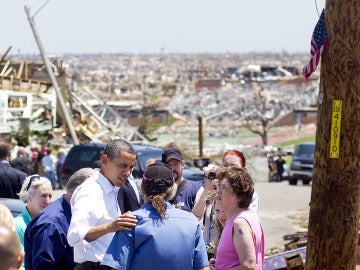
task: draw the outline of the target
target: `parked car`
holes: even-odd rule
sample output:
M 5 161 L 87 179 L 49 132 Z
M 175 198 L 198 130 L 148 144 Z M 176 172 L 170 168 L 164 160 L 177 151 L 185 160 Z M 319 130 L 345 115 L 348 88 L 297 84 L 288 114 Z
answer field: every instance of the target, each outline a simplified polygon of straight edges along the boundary
M 297 185 L 297 180 L 301 180 L 304 185 L 308 185 L 312 179 L 313 175 L 313 168 L 315 148 L 315 142 L 305 142 L 298 144 L 293 155 L 290 167 L 289 178 L 289 185 Z
M 82 144 L 74 145 L 70 150 L 63 164 L 62 169 L 62 181 L 65 186 L 70 176 L 79 169 L 87 167 L 94 168 L 100 167 L 100 155 L 106 144 L 104 143 L 90 143 L 88 144 Z M 160 160 L 164 149 L 160 147 L 134 143 L 133 145 L 136 153 L 136 160 L 134 168 L 133 173 L 134 178 L 142 178 L 145 169 L 149 160 L 152 159 L 156 160 Z M 198 169 L 190 168 L 186 163 L 183 173 L 183 177 L 190 180 L 195 181 L 200 181 L 204 183 L 204 172 Z
M 18 199 L 4 198 L 0 198 L 0 204 L 2 204 L 6 206 L 11 212 L 13 216 L 14 217 L 15 217 L 21 213 L 25 209 L 26 205 L 22 200 Z

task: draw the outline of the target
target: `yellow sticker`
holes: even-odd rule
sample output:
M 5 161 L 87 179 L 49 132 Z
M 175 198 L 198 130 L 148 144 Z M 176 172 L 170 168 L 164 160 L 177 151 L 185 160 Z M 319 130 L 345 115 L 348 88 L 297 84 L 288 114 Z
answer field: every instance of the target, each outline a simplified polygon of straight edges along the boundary
M 340 132 L 341 126 L 342 106 L 342 100 L 333 100 L 332 113 L 331 131 L 330 146 L 330 158 L 339 158 L 340 148 L 339 150 L 340 142 Z

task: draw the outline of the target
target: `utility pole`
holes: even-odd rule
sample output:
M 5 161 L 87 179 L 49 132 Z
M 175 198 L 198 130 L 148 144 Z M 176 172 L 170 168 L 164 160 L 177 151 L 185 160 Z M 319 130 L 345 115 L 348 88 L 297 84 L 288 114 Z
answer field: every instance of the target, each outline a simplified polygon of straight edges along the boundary
M 198 118 L 198 129 L 199 145 L 199 157 L 203 158 L 203 117 L 199 115 L 197 118 Z
M 356 269 L 356 249 L 358 245 L 359 223 L 360 177 L 360 23 L 360 2 L 356 0 L 333 0 L 326 2 L 325 19 L 329 42 L 322 55 L 320 84 L 318 104 L 318 116 L 314 170 L 310 208 L 306 266 L 306 270 L 345 269 Z
M 51 67 L 50 62 L 43 48 L 40 38 L 36 29 L 34 19 L 33 21 L 34 15 L 32 18 L 30 14 L 30 10 L 31 9 L 26 6 L 24 8 L 30 24 L 32 30 L 39 49 L 44 63 L 52 84 L 54 88 L 60 105 L 68 128 L 72 138 L 74 144 L 78 144 L 79 142 L 78 138 L 73 126 L 72 127 L 72 122 L 65 103 L 63 96 L 61 92 L 53 71 Z

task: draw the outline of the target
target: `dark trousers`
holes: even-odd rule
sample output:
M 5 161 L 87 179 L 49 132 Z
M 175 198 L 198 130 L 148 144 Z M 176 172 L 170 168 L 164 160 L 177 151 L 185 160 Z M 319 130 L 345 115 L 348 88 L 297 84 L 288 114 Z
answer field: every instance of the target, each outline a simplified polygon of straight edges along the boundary
M 106 270 L 111 269 L 111 267 L 105 266 L 101 266 L 99 262 L 92 262 L 89 261 L 78 264 L 74 269 L 75 270 Z

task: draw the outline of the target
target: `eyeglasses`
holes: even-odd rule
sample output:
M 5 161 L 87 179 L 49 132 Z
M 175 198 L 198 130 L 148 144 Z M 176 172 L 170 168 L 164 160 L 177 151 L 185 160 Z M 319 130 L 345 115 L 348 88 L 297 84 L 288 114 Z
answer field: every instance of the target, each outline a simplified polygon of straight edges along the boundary
M 26 191 L 28 191 L 33 181 L 38 180 L 40 180 L 40 176 L 38 175 L 35 175 L 31 176 L 31 177 L 27 186 Z
M 223 190 L 232 191 L 232 189 L 228 187 L 224 184 L 218 184 L 217 186 L 217 190 L 220 191 L 225 191 Z

